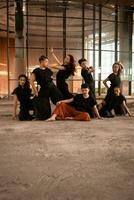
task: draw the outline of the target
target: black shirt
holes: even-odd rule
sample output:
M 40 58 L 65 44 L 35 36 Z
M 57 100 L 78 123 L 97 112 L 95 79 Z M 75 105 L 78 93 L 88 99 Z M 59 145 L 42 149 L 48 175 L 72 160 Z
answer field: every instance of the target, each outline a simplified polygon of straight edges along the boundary
M 42 87 L 46 87 L 44 86 L 52 82 L 53 78 L 52 79 L 53 73 L 49 68 L 42 69 L 40 68 L 35 68 L 37 69 L 34 69 L 32 73 L 34 73 L 36 78 L 37 84 L 41 86 Z
M 95 99 L 90 96 L 88 98 L 84 98 L 82 94 L 78 94 L 74 97 L 74 101 L 72 102 L 72 106 L 75 107 L 76 110 L 84 112 L 88 112 L 90 114 L 91 111 L 94 106 L 95 104 L 96 106 L 96 102 Z
M 90 84 L 88 85 L 94 84 L 94 80 L 92 74 L 87 71 L 89 70 L 85 69 L 82 69 L 81 72 L 81 74 L 86 84 Z
M 63 84 L 61 83 L 65 82 L 65 80 L 69 78 L 69 77 L 72 73 L 72 69 L 71 65 L 64 65 L 62 66 L 66 69 L 62 70 L 60 70 L 58 71 L 56 76 L 57 84 Z
M 112 98 L 111 105 L 112 108 L 114 108 L 123 104 L 123 101 L 126 101 L 125 95 L 124 97 L 121 93 L 119 96 L 114 95 Z
M 118 86 L 119 87 L 120 87 L 121 81 L 120 76 L 113 73 L 109 75 L 108 78 L 111 83 L 110 87 L 113 88 Z
M 12 93 L 14 95 L 15 94 L 16 95 L 18 100 L 20 103 L 20 109 L 22 109 L 29 108 L 30 104 L 31 89 L 29 88 L 24 87 L 24 88 L 20 86 L 17 87 L 17 89 L 16 87 Z

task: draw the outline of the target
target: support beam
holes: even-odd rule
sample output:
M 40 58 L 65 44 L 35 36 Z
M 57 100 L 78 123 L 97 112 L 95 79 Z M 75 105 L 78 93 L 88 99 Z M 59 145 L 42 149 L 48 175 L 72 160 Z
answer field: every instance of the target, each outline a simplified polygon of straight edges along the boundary
M 25 69 L 24 48 L 24 29 L 23 12 L 23 1 L 21 0 L 16 0 L 16 4 L 15 21 L 15 72 L 14 76 L 15 82 L 15 87 L 17 86 L 18 82 L 18 76 L 23 73 L 25 73 Z
M 131 72 L 132 68 L 132 39 L 133 21 L 133 12 L 132 12 L 130 7 L 124 7 L 124 6 L 120 8 L 120 25 L 119 30 L 120 30 L 119 34 L 120 52 L 120 60 L 123 64 L 125 66 L 124 73 L 124 79 L 127 83 L 128 81 L 128 85 L 124 92 L 127 94 L 125 95 L 131 95 L 131 88 L 132 76 Z

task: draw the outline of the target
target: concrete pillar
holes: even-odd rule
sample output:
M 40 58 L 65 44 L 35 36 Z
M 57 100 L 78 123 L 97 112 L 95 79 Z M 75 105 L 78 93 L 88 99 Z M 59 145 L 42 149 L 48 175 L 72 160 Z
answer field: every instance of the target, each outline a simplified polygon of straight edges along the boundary
M 15 88 L 18 84 L 18 76 L 21 74 L 25 73 L 25 67 L 24 50 L 24 43 L 25 45 L 24 38 L 24 34 L 23 17 L 23 13 L 22 8 L 23 10 L 23 4 L 22 0 L 16 0 L 16 5 L 15 22 L 15 71 L 14 75 L 15 83 Z
M 85 37 L 84 45 L 84 49 L 86 49 L 84 52 L 84 58 L 87 59 L 87 49 L 88 37 Z
M 18 78 L 19 75 L 25 73 L 25 69 L 24 58 L 24 48 L 23 50 L 24 46 L 24 37 L 21 38 L 21 39 L 16 36 L 15 39 L 15 71 L 14 75 L 15 81 L 15 86 L 16 86 Z
M 119 30 L 119 37 L 120 51 L 119 60 L 123 63 L 124 67 L 124 72 L 123 77 L 122 77 L 124 81 L 123 80 L 124 85 L 123 88 L 123 92 L 127 95 L 131 95 L 131 82 L 132 76 L 131 72 L 132 68 L 132 34 L 133 18 L 133 14 L 131 10 L 131 8 L 127 7 L 122 7 L 120 8 L 120 12 L 119 19 L 120 17 Z

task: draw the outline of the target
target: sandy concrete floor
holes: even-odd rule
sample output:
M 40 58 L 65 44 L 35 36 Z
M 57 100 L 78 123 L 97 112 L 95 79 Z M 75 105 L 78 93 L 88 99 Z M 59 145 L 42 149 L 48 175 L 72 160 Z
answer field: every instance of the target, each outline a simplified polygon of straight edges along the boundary
M 96 120 L 89 122 L 64 121 L 50 122 L 39 121 L 25 122 L 13 121 L 11 118 L 11 105 L 4 105 L 0 107 L 0 166 L 0 200 L 134 200 L 134 118 L 118 117 L 112 119 Z M 134 111 L 133 107 L 131 110 Z

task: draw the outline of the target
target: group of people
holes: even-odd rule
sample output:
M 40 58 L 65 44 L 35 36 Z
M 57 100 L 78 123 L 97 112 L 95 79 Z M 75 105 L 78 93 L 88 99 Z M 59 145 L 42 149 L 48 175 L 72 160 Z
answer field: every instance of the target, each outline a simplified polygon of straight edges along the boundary
M 13 94 L 14 99 L 13 114 L 13 118 L 16 119 L 17 115 L 17 110 L 18 100 L 20 103 L 20 111 L 18 116 L 19 120 L 41 120 L 52 121 L 57 119 L 66 120 L 64 119 L 72 120 L 90 121 L 92 117 L 100 119 L 103 117 L 114 117 L 114 115 L 127 115 L 131 116 L 129 109 L 128 109 L 125 97 L 121 94 L 121 78 L 120 78 L 123 67 L 121 63 L 119 62 L 114 63 L 112 67 L 113 72 L 103 81 L 104 84 L 107 88 L 107 94 L 103 101 L 99 104 L 97 104 L 95 93 L 95 82 L 92 74 L 94 71 L 94 67 L 88 65 L 87 60 L 82 58 L 78 62 L 81 67 L 81 74 L 83 78 L 83 83 L 81 86 L 81 94 L 75 94 L 70 93 L 67 82 L 66 81 L 69 77 L 74 75 L 76 70 L 76 62 L 73 56 L 69 54 L 65 58 L 63 64 L 60 62 L 54 53 L 53 49 L 50 49 L 50 52 L 55 59 L 57 63 L 53 65 L 49 66 L 49 61 L 47 57 L 43 55 L 39 57 L 39 67 L 33 70 L 31 74 L 29 81 L 27 76 L 23 74 L 19 76 L 18 80 L 19 84 L 17 88 L 14 89 Z M 56 80 L 56 85 L 54 84 L 53 79 L 53 68 L 57 69 Z M 50 98 L 52 102 L 56 106 L 53 112 L 51 114 L 51 109 Z M 109 80 L 111 84 L 109 88 L 107 83 Z M 30 109 L 34 112 L 31 114 Z

